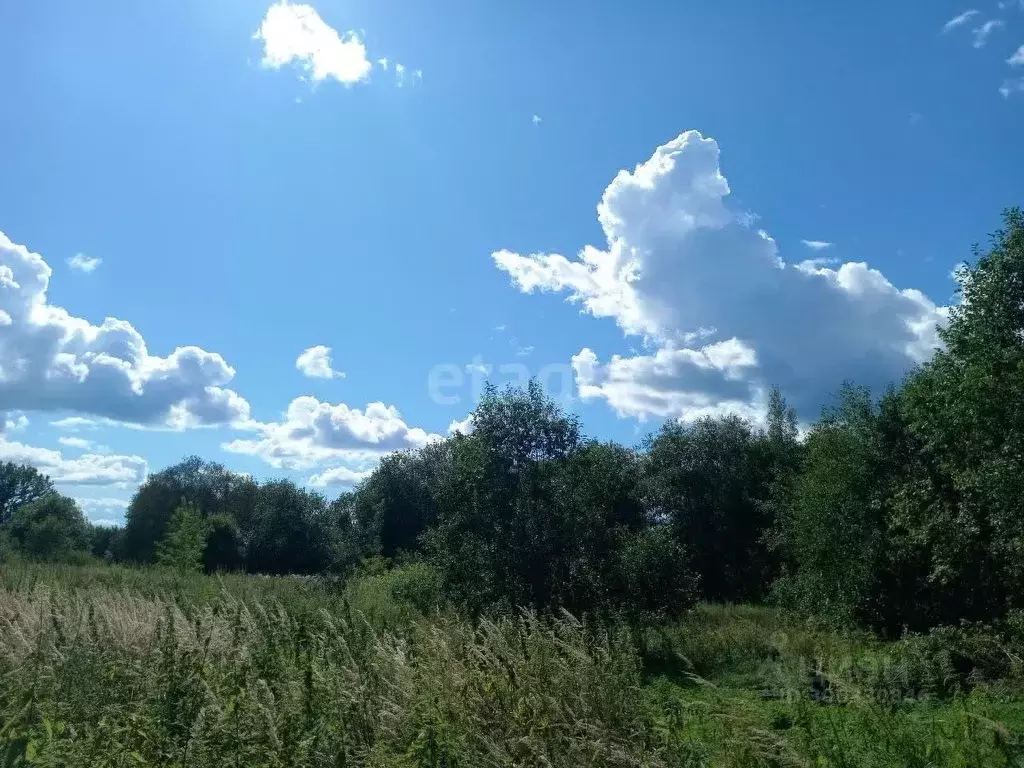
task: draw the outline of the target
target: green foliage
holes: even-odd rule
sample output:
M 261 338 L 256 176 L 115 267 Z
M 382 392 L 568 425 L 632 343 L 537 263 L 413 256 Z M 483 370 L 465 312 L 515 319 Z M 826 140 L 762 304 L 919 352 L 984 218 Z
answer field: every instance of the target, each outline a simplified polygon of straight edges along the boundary
M 250 572 L 275 574 L 296 573 L 316 573 L 324 570 L 332 563 L 331 538 L 329 533 L 327 505 L 323 497 L 300 488 L 287 479 L 265 483 L 258 487 L 251 515 L 251 525 L 246 544 L 245 565 Z
M 1024 215 L 1018 208 L 1005 213 L 1005 228 L 994 234 L 990 250 L 959 271 L 960 303 L 951 310 L 949 325 L 940 332 L 945 346 L 907 384 L 902 400 L 910 432 L 917 441 L 920 459 L 903 490 L 904 522 L 909 535 L 923 543 L 927 551 L 927 578 L 938 589 L 951 593 L 936 612 L 943 621 L 962 616 L 979 619 L 998 615 L 1009 608 L 1024 606 L 1024 521 L 1019 502 L 1024 495 L 1024 417 L 1019 406 L 1024 394 Z
M 450 464 L 434 485 L 438 519 L 425 535 L 431 564 L 437 569 L 446 595 L 476 614 L 491 606 L 525 606 L 543 610 L 562 608 L 577 612 L 623 609 L 678 611 L 690 603 L 692 582 L 684 558 L 673 567 L 657 570 L 665 591 L 641 594 L 640 580 L 654 574 L 655 567 L 626 571 L 620 553 L 644 531 L 647 522 L 639 491 L 641 465 L 635 453 L 619 446 L 583 441 L 577 423 L 548 399 L 535 381 L 525 390 L 487 391 L 474 414 L 474 433 L 450 440 Z M 643 547 L 639 547 L 627 564 L 637 565 Z M 667 577 L 678 574 L 676 582 Z
M 620 624 L 525 614 L 483 617 L 475 623 L 443 610 L 423 613 L 402 605 L 390 587 L 404 580 L 421 581 L 420 565 L 372 571 L 347 584 L 343 595 L 313 579 L 207 576 L 161 569 L 24 565 L 0 571 L 0 676 L 0 752 L 10 765 L 218 766 L 383 768 L 393 766 L 548 766 L 777 768 L 783 766 L 958 768 L 1019 765 L 1024 734 L 1024 702 L 1013 665 L 1003 664 L 999 683 L 969 673 L 956 688 L 931 685 L 962 652 L 996 663 L 995 647 L 1015 654 L 1013 627 L 928 635 L 915 642 L 882 643 L 863 636 L 808 629 L 771 610 L 746 606 L 701 606 L 682 620 L 649 628 L 648 648 L 660 637 L 662 657 L 676 666 L 653 678 L 635 644 L 635 632 Z M 822 696 L 814 680 L 826 680 Z
M 26 556 L 39 559 L 67 559 L 77 552 L 85 552 L 89 544 L 88 523 L 73 499 L 51 492 L 19 507 L 15 510 L 8 524 L 8 528 L 18 550 Z
M 54 487 L 50 478 L 33 467 L 6 462 L 0 462 L 0 525 L 8 523 L 18 507 L 36 500 L 45 495 L 54 492 Z
M 182 503 L 174 512 L 163 538 L 158 544 L 156 560 L 158 564 L 182 570 L 197 570 L 201 569 L 210 531 L 208 523 L 197 508 L 187 503 Z
M 666 423 L 648 446 L 646 476 L 647 501 L 652 511 L 670 524 L 679 542 L 689 554 L 694 569 L 700 576 L 700 595 L 707 600 L 739 600 L 759 598 L 772 575 L 771 556 L 765 540 L 775 520 L 769 514 L 772 489 L 771 455 L 761 444 L 763 438 L 754 434 L 747 423 L 736 417 L 725 417 L 720 419 L 702 419 L 692 424 Z
M 184 502 L 194 506 L 207 516 L 229 515 L 244 533 L 251 528 L 257 484 L 249 478 L 229 471 L 222 466 L 193 456 L 176 465 L 149 476 L 135 493 L 126 513 L 125 550 L 127 557 L 136 562 L 152 562 L 156 555 L 157 544 L 163 537 L 176 509 Z

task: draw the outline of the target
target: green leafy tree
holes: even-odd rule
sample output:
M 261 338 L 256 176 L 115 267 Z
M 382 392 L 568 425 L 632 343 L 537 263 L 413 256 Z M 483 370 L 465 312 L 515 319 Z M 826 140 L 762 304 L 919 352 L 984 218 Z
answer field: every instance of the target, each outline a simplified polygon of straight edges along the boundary
M 209 573 L 234 570 L 241 568 L 243 563 L 240 534 L 238 526 L 233 517 L 227 514 L 221 514 L 206 518 L 207 536 L 203 556 L 203 566 L 205 571 Z
M 33 467 L 9 462 L 0 462 L 0 525 L 7 523 L 18 507 L 36 500 L 45 495 L 54 492 L 54 487 L 50 478 Z
M 125 538 L 124 545 L 126 558 L 138 562 L 151 562 L 155 557 L 158 543 L 164 536 L 176 509 L 180 506 L 183 500 L 201 510 L 205 516 L 229 515 L 235 520 L 239 530 L 240 546 L 244 549 L 246 540 L 253 527 L 252 512 L 257 491 L 256 483 L 248 477 L 229 471 L 221 465 L 192 456 L 180 463 L 149 476 L 135 493 L 126 513 Z
M 680 547 L 658 548 L 644 538 L 648 522 L 639 487 L 642 463 L 635 452 L 617 445 L 584 441 L 575 418 L 564 414 L 534 381 L 525 390 L 488 388 L 474 414 L 474 433 L 449 439 L 452 461 L 434 484 L 439 521 L 425 535 L 430 558 L 446 596 L 476 612 L 491 607 L 527 606 L 544 610 L 562 608 L 575 612 L 618 610 L 632 604 L 637 610 L 675 612 L 692 601 L 692 580 Z
M 351 535 L 356 537 L 361 556 L 381 555 L 392 559 L 400 553 L 416 553 L 421 547 L 421 536 L 439 518 L 437 485 L 444 482 L 451 469 L 451 444 L 445 440 L 419 450 L 395 453 L 385 457 L 368 478 L 359 485 L 351 500 Z
M 1024 516 L 1020 513 L 1024 491 L 1024 317 L 1024 212 L 1013 208 L 1004 214 L 1004 227 L 994 234 L 988 252 L 975 251 L 973 263 L 964 265 L 957 274 L 960 300 L 950 311 L 949 325 L 939 331 L 944 347 L 907 382 L 901 400 L 909 430 L 916 441 L 920 455 L 918 473 L 908 478 L 900 499 L 903 521 L 909 535 L 924 544 L 937 620 L 994 617 L 1013 607 L 1024 607 Z
M 792 513 L 785 522 L 790 569 L 777 585 L 777 595 L 794 608 L 838 624 L 850 625 L 864 622 L 877 590 L 878 571 L 886 539 L 885 511 L 880 499 L 884 497 L 885 460 L 880 437 L 878 409 L 867 390 L 848 385 L 840 392 L 836 406 L 828 410 L 808 434 L 803 472 L 797 480 Z
M 210 531 L 208 522 L 197 507 L 184 501 L 175 509 L 164 536 L 158 545 L 156 560 L 161 565 L 188 571 L 201 569 Z
M 561 465 L 582 442 L 577 420 L 564 414 L 546 397 L 537 381 L 531 381 L 525 390 L 510 389 L 500 393 L 489 385 L 475 412 L 473 434 L 452 439 L 452 469 L 449 483 L 438 490 L 441 518 L 427 536 L 432 560 L 453 599 L 475 610 L 497 603 L 527 606 L 548 606 L 553 600 L 553 573 L 567 532 L 557 506 Z
M 250 572 L 279 574 L 294 573 L 316 573 L 326 569 L 336 560 L 331 548 L 332 539 L 326 502 L 321 495 L 304 490 L 287 480 L 278 480 L 259 486 L 252 515 L 251 532 L 247 545 L 245 565 Z
M 765 539 L 773 524 L 769 505 L 771 473 L 766 454 L 759 450 L 750 426 L 738 417 L 729 416 L 717 419 L 702 419 L 692 424 L 666 423 L 648 445 L 646 477 L 646 501 L 657 519 L 671 525 L 679 543 L 689 554 L 693 568 L 700 578 L 701 596 L 708 600 L 749 600 L 761 597 L 770 554 Z
M 19 550 L 29 557 L 54 560 L 66 559 L 74 553 L 85 552 L 89 544 L 88 522 L 74 500 L 55 492 L 51 492 L 16 508 L 7 526 Z

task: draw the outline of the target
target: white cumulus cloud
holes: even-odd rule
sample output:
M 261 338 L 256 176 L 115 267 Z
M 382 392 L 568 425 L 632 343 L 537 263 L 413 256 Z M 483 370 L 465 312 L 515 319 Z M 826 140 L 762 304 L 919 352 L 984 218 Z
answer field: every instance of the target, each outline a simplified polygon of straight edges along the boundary
M 1011 66 L 1024 66 L 1024 45 L 1021 45 L 1005 62 Z
M 461 420 L 455 420 L 450 423 L 447 431 L 450 436 L 459 433 L 466 435 L 471 434 L 474 428 L 474 423 L 473 414 L 471 413 Z
M 419 448 L 441 437 L 405 423 L 396 407 L 379 402 L 370 403 L 364 409 L 352 408 L 345 404 L 330 404 L 309 396 L 295 398 L 290 404 L 281 422 L 255 423 L 250 427 L 260 434 L 254 439 L 239 439 L 223 444 L 223 449 L 229 452 L 257 457 L 273 467 L 288 469 L 303 469 L 334 462 L 350 463 L 373 458 L 394 451 Z
M 175 428 L 246 422 L 249 418 L 249 404 L 235 392 L 224 387 L 236 373 L 220 355 L 192 346 L 179 347 L 165 357 L 151 355 L 141 334 L 127 321 L 108 317 L 98 326 L 48 302 L 47 293 L 52 270 L 41 256 L 14 242 L 0 231 L 0 309 L 11 321 L 0 325 L 0 401 L 5 407 L 29 411 L 69 411 L 124 423 Z
M 818 251 L 833 247 L 833 243 L 827 241 L 815 240 L 807 240 L 805 239 L 800 241 L 804 246 L 812 250 Z
M 358 470 L 343 466 L 329 468 L 311 476 L 308 481 L 313 487 L 353 487 L 370 475 L 373 470 Z
M 813 415 L 845 378 L 876 388 L 898 378 L 912 365 L 929 357 L 939 343 L 936 327 L 948 314 L 917 290 L 896 288 L 879 272 L 858 261 L 829 267 L 819 260 L 789 263 L 781 259 L 775 242 L 765 231 L 752 228 L 753 216 L 725 204 L 731 190 L 719 167 L 719 147 L 715 141 L 691 130 L 660 147 L 632 170 L 621 170 L 605 190 L 596 210 L 606 241 L 602 246 L 587 245 L 572 259 L 556 253 L 521 254 L 505 249 L 491 255 L 522 292 L 563 292 L 592 316 L 613 318 L 626 335 L 642 337 L 655 353 L 601 362 L 593 350 L 583 349 L 572 361 L 581 397 L 605 399 L 620 415 L 687 418 L 724 411 L 753 414 L 761 408 L 766 390 L 778 385 L 804 417 Z
M 0 460 L 33 466 L 51 477 L 54 482 L 69 485 L 89 485 L 133 487 L 141 483 L 147 475 L 147 463 L 143 457 L 133 455 L 86 454 L 73 458 L 64 457 L 59 451 L 27 445 L 0 436 Z
M 344 378 L 346 373 L 332 369 L 331 347 L 319 345 L 308 348 L 301 353 L 296 361 L 296 368 L 304 375 L 311 378 Z
M 264 49 L 262 62 L 264 66 L 277 69 L 294 62 L 302 65 L 316 82 L 331 78 L 345 85 L 351 85 L 367 79 L 372 67 L 364 44 L 357 34 L 351 31 L 342 36 L 322 19 L 311 5 L 289 3 L 283 0 L 269 7 L 255 37 L 262 41 Z
M 67 264 L 73 269 L 86 273 L 92 273 L 101 263 L 103 259 L 96 257 L 90 257 L 82 253 L 78 253 L 67 260 Z

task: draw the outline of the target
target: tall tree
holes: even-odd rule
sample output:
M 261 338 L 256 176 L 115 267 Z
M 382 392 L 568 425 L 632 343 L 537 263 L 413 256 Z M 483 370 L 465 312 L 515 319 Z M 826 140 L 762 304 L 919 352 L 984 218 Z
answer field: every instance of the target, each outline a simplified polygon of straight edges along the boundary
M 20 550 L 31 557 L 43 559 L 61 559 L 73 553 L 86 551 L 89 545 L 88 524 L 82 512 L 73 500 L 65 496 L 52 492 L 20 506 L 14 512 L 9 523 L 9 529 Z
M 20 506 L 31 502 L 45 495 L 54 491 L 53 483 L 47 475 L 41 473 L 34 467 L 7 462 L 0 462 L 0 525 L 7 523 L 16 509 Z
M 254 505 L 256 484 L 249 478 L 230 471 L 221 465 L 194 456 L 150 476 L 135 493 L 126 513 L 125 542 L 126 558 L 140 562 L 148 562 L 154 559 L 158 542 L 162 539 L 176 509 L 183 503 L 196 507 L 204 517 L 226 514 L 235 519 L 243 533 L 248 531 L 251 513 Z
M 733 415 L 716 419 L 702 419 L 692 424 L 667 423 L 648 444 L 647 465 L 647 503 L 654 514 L 671 525 L 679 542 L 690 555 L 693 567 L 699 575 L 701 596 L 709 600 L 746 600 L 760 597 L 764 588 L 762 579 L 768 555 L 765 537 L 772 524 L 768 506 L 771 476 L 763 455 L 756 448 L 753 432 L 747 423 Z
M 1004 227 L 994 234 L 988 252 L 975 251 L 974 261 L 958 270 L 959 301 L 950 311 L 949 325 L 939 331 L 944 347 L 908 381 L 902 398 L 908 427 L 918 442 L 924 472 L 907 488 L 906 519 L 913 535 L 928 545 L 930 581 L 954 600 L 942 612 L 970 618 L 984 618 L 1001 613 L 1010 607 L 1024 607 L 1024 517 L 1020 506 L 1024 493 L 1024 322 L 1024 212 L 1012 208 L 1004 213 Z
M 208 523 L 196 507 L 183 502 L 174 512 L 165 534 L 157 546 L 156 560 L 161 565 L 187 571 L 201 570 L 210 530 Z

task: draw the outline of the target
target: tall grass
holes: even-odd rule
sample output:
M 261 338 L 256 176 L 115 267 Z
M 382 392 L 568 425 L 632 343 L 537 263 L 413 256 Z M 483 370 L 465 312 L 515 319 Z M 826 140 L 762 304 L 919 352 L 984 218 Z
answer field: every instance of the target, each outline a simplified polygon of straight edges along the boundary
M 0 571 L 0 765 L 87 766 L 509 766 L 992 766 L 1013 764 L 1024 717 L 1014 687 L 978 680 L 922 695 L 899 682 L 900 696 L 887 692 L 884 669 L 901 664 L 911 645 L 885 646 L 868 638 L 831 634 L 788 623 L 775 612 L 751 607 L 702 607 L 683 623 L 639 632 L 624 625 L 521 613 L 469 622 L 430 599 L 429 574 L 411 571 L 370 574 L 341 587 L 302 579 L 204 576 L 122 568 L 73 568 L 24 565 Z M 914 646 L 921 659 L 942 656 Z M 869 676 L 870 659 L 881 672 Z

